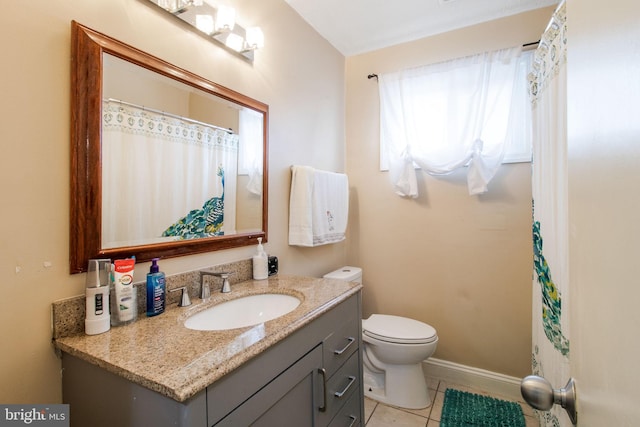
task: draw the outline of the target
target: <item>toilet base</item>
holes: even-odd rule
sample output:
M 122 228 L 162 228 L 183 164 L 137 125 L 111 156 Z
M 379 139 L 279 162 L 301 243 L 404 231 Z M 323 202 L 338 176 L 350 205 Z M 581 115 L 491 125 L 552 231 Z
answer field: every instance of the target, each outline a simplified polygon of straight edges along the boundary
M 364 390 L 365 396 L 382 403 L 408 409 L 423 409 L 431 406 L 431 398 L 422 369 L 421 363 L 413 365 L 399 365 L 391 366 L 387 365 L 388 370 L 381 372 L 374 372 L 365 365 L 363 378 Z

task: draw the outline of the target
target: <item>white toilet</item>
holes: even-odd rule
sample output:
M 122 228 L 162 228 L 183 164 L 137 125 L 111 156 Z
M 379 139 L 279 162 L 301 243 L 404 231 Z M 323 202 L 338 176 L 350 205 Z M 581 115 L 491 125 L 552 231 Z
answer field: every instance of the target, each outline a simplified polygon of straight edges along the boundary
M 422 362 L 431 356 L 435 351 L 438 339 L 436 330 L 429 325 L 416 320 L 398 316 L 375 314 L 362 321 L 364 348 L 363 354 L 364 374 L 363 380 L 365 395 L 379 402 L 409 409 L 423 409 L 432 403 L 422 368 Z M 362 283 L 362 270 L 356 267 L 347 266 L 323 276 L 327 278 L 339 279 Z

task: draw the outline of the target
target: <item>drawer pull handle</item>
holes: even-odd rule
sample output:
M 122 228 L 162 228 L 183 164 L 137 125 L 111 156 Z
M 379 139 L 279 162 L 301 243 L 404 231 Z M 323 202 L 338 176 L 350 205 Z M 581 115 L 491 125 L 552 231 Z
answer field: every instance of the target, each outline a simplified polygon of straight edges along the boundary
M 355 424 L 357 420 L 357 417 L 352 415 L 351 415 L 348 417 L 352 420 L 348 427 L 353 427 Z
M 349 382 L 345 388 L 340 392 L 335 392 L 334 395 L 339 398 L 343 397 L 343 395 L 347 392 L 354 382 L 355 382 L 356 378 L 355 376 L 349 376 Z
M 340 350 L 334 350 L 334 354 L 336 355 L 340 355 L 344 353 L 353 343 L 355 340 L 355 338 L 351 337 L 347 337 L 348 341 L 349 341 L 345 347 Z
M 324 368 L 320 368 L 319 367 L 318 372 L 322 377 L 323 397 L 323 405 L 319 407 L 319 411 L 321 412 L 325 412 L 327 408 L 327 384 L 326 371 Z

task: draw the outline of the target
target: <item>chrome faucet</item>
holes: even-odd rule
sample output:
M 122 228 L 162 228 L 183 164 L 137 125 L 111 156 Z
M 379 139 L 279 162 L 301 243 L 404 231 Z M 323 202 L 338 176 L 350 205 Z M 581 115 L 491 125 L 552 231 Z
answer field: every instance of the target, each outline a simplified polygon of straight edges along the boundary
M 208 275 L 215 275 L 212 272 L 200 271 L 200 279 L 201 289 L 200 298 L 204 300 L 205 299 L 209 298 L 211 294 L 209 284 L 204 282 L 204 277 Z
M 220 272 L 200 271 L 201 287 L 201 299 L 209 298 L 211 294 L 209 285 L 204 283 L 204 276 L 214 276 L 219 277 L 223 279 L 223 285 L 221 291 L 222 293 L 226 293 L 231 292 L 231 287 L 228 278 L 233 273 L 229 272 Z

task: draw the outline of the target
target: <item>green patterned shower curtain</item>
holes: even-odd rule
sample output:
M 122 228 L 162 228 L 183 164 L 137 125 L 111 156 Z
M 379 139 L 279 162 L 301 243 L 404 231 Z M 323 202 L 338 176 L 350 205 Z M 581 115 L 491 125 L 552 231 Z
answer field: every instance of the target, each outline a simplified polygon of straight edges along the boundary
M 563 1 L 556 9 L 535 53 L 533 68 L 529 76 L 533 115 L 533 160 L 532 169 L 533 219 L 532 233 L 534 257 L 533 292 L 533 338 L 532 369 L 534 374 L 544 377 L 556 388 L 563 386 L 569 376 L 569 357 L 570 353 L 568 307 L 569 302 L 568 287 L 568 217 L 567 202 L 568 198 L 566 110 L 566 47 L 567 39 L 566 8 Z M 572 426 L 563 409 L 556 404 L 549 412 L 538 412 L 541 426 Z
M 181 238 L 195 238 L 235 233 L 238 152 L 239 136 L 214 126 L 115 100 L 104 100 L 102 123 L 102 248 L 109 248 L 171 241 Z

